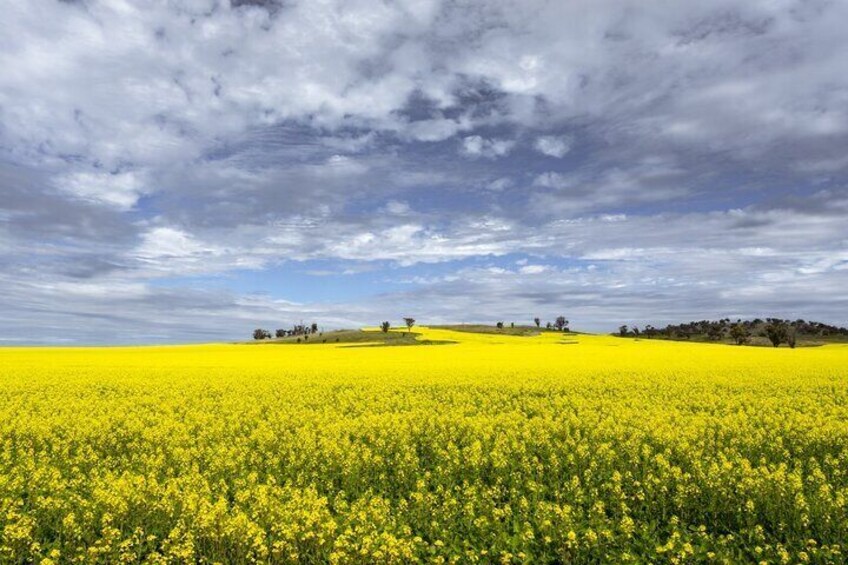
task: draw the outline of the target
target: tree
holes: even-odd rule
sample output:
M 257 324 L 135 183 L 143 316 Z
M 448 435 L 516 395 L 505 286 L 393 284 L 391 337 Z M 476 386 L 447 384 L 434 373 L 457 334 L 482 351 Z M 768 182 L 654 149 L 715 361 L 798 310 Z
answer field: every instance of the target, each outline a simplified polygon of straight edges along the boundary
M 564 316 L 560 316 L 556 318 L 554 326 L 557 330 L 562 331 L 567 331 L 569 322 Z
M 778 347 L 782 341 L 788 341 L 788 327 L 782 320 L 772 319 L 771 318 L 764 328 L 765 337 L 767 337 L 774 347 Z
M 275 332 L 275 336 L 278 338 L 282 338 L 286 336 L 286 330 L 284 329 L 277 329 Z
M 390 328 L 390 323 L 387 321 L 385 321 L 381 323 L 380 327 L 382 332 L 387 334 Z
M 416 321 L 414 318 L 408 317 L 404 317 L 404 321 L 408 329 L 408 332 L 410 332 Z
M 797 331 L 794 327 L 788 329 L 787 333 L 787 337 L 786 341 L 790 348 L 793 349 L 796 347 L 797 337 Z
M 628 335 L 628 329 L 629 329 L 627 325 L 621 325 L 619 328 L 619 336 L 624 337 Z
M 499 329 L 503 329 L 504 325 L 505 324 L 501 321 L 499 321 L 496 323 L 496 327 Z
M 311 332 L 313 333 L 317 333 L 318 331 L 318 324 L 314 322 L 311 325 Z
M 272 337 L 270 331 L 260 328 L 256 328 L 253 333 L 253 338 L 256 340 L 261 340 Z
M 748 343 L 750 339 L 750 333 L 747 328 L 743 325 L 738 322 L 730 326 L 730 337 L 734 340 L 737 345 L 743 345 Z
M 710 324 L 707 334 L 709 340 L 714 341 L 720 341 L 723 336 L 723 332 L 721 326 L 717 324 Z
M 537 328 L 540 328 L 541 322 L 540 318 L 536 317 L 533 320 Z

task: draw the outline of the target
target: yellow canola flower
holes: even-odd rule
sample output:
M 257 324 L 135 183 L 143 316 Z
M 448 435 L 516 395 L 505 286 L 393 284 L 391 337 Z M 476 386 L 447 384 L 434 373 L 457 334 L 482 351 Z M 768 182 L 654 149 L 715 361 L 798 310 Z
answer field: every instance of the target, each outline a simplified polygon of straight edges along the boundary
M 842 552 L 848 529 L 848 346 L 835 345 L 791 350 L 628 339 L 548 332 L 528 338 L 419 328 L 423 340 L 456 342 L 447 345 L 365 347 L 340 344 L 278 345 L 216 344 L 189 346 L 89 348 L 0 348 L 0 563 L 209 563 L 616 562 L 845 562 Z

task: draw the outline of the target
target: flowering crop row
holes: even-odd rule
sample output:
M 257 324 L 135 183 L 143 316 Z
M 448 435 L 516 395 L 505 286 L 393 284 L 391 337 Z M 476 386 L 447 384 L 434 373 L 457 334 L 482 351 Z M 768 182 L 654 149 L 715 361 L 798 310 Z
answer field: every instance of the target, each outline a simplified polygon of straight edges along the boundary
M 564 340 L 560 334 L 518 337 L 424 330 L 427 338 L 460 342 L 454 345 L 407 347 L 228 345 L 140 348 L 0 349 L 0 563 L 696 563 L 843 563 L 848 549 L 848 346 L 777 350 L 580 336 Z

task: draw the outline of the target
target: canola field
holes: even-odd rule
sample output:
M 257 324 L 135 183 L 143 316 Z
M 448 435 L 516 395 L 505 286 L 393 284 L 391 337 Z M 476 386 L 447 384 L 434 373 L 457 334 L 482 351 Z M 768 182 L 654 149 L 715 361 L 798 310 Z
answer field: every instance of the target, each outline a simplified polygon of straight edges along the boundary
M 421 329 L 426 339 L 457 341 L 451 346 L 346 347 L 339 345 L 219 345 L 121 348 L 0 348 L 0 563 L 845 563 L 848 559 L 848 347 L 837 345 L 792 350 L 623 339 L 588 335 L 517 337 Z

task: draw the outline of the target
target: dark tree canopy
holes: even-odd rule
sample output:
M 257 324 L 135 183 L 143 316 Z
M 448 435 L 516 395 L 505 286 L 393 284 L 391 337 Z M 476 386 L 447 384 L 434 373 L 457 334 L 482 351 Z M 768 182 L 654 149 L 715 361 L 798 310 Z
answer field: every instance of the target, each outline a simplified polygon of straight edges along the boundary
M 788 325 L 781 320 L 774 320 L 765 325 L 764 332 L 765 336 L 767 337 L 774 347 L 778 347 L 782 342 L 787 341 L 789 333 Z
M 264 329 L 258 328 L 253 331 L 253 338 L 256 340 L 261 340 L 271 338 L 272 335 L 270 331 Z

